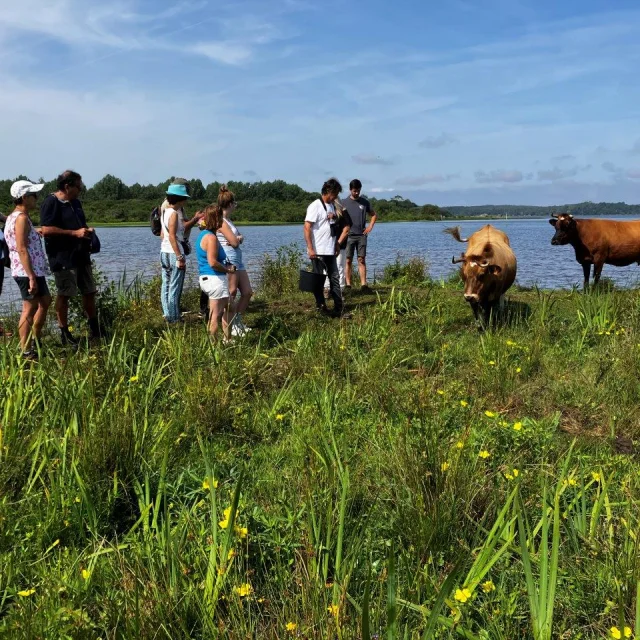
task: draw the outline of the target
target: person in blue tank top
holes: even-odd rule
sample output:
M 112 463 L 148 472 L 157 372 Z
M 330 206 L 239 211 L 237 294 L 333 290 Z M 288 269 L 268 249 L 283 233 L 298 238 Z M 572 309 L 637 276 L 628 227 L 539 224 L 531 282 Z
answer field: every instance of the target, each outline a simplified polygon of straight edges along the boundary
M 223 333 L 225 342 L 229 341 L 231 329 L 229 307 L 229 292 L 227 275 L 236 271 L 235 265 L 229 265 L 225 252 L 216 235 L 223 222 L 223 213 L 218 205 L 210 205 L 204 209 L 204 227 L 201 231 L 196 241 L 196 255 L 198 264 L 200 289 L 209 297 L 209 316 L 208 329 L 212 339 L 217 336 L 221 319 Z

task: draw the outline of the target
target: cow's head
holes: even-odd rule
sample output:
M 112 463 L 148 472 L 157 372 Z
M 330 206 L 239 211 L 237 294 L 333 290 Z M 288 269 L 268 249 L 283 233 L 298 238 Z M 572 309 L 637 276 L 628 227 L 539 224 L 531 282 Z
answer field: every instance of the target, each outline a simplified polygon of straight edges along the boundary
M 474 304 L 487 300 L 500 277 L 502 270 L 500 266 L 491 263 L 486 257 L 469 256 L 465 258 L 463 266 L 461 267 L 463 279 L 465 283 L 464 293 L 464 297 L 467 302 Z
M 551 245 L 563 245 L 570 244 L 577 232 L 577 226 L 575 220 L 571 214 L 564 213 L 562 214 L 552 214 L 552 218 L 548 222 L 557 230 L 551 241 Z

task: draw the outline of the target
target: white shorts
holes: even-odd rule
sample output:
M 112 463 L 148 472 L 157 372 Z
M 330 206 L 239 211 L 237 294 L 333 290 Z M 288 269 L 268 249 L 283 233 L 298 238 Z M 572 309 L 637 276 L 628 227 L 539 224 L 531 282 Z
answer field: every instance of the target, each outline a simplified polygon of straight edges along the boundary
M 210 300 L 217 300 L 230 297 L 227 278 L 228 276 L 220 274 L 222 275 L 207 275 L 198 277 L 201 290 L 208 296 Z

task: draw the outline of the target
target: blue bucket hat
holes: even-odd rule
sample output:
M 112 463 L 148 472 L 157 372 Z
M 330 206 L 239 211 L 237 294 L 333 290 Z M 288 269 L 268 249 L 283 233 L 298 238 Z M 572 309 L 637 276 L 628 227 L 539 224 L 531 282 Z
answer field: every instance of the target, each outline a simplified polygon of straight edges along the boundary
M 189 194 L 188 194 L 186 185 L 182 184 L 170 184 L 166 192 L 167 195 L 174 195 L 176 196 L 190 198 Z

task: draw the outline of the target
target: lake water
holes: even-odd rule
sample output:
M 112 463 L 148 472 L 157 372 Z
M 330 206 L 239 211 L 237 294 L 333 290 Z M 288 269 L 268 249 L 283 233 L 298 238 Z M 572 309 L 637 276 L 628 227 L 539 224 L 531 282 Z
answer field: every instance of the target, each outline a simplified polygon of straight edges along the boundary
M 542 288 L 570 288 L 575 285 L 582 286 L 582 268 L 575 260 L 574 252 L 571 246 L 555 247 L 550 244 L 554 231 L 546 219 L 495 220 L 490 223 L 507 233 L 518 261 L 517 284 L 528 286 L 536 284 Z M 426 260 L 431 276 L 435 278 L 446 277 L 458 268 L 450 263 L 453 255 L 458 256 L 465 246 L 442 232 L 451 222 L 418 222 L 377 224 L 369 239 L 367 263 L 370 283 L 374 277 L 380 280 L 385 263 L 393 262 L 398 254 L 405 258 L 420 257 Z M 148 278 L 159 274 L 159 239 L 151 234 L 149 227 L 98 228 L 102 251 L 94 257 L 97 264 L 111 279 L 119 279 L 125 270 L 127 281 L 138 275 Z M 256 280 L 264 253 L 274 254 L 279 246 L 297 243 L 300 249 L 304 248 L 302 225 L 274 226 L 240 226 L 244 237 L 243 254 L 250 276 Z M 603 277 L 612 278 L 619 286 L 630 287 L 637 286 L 640 281 L 640 268 L 636 265 L 621 268 L 605 265 Z M 19 292 L 7 269 L 4 290 L 0 303 L 3 310 L 19 305 Z M 460 221 L 463 238 L 483 226 L 486 221 Z M 197 271 L 195 256 L 191 254 L 188 258 L 188 274 L 193 282 Z

